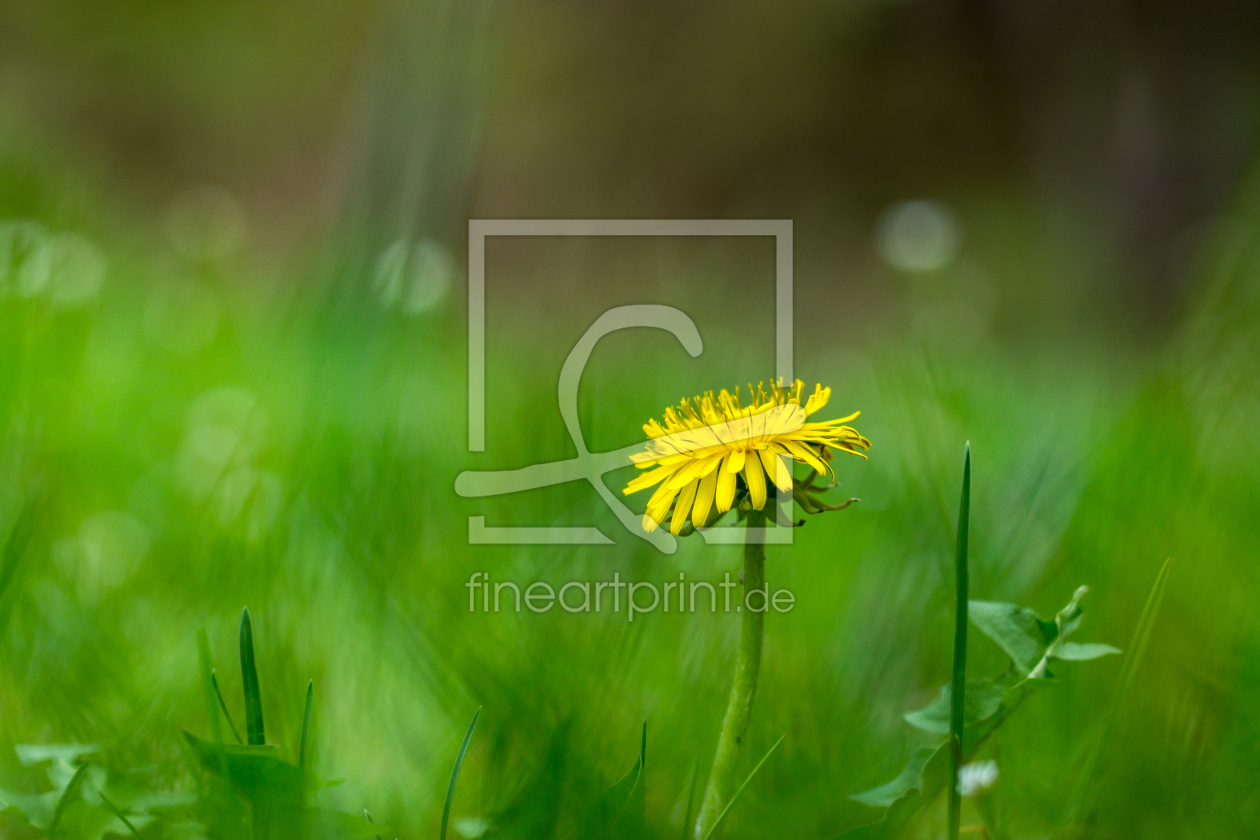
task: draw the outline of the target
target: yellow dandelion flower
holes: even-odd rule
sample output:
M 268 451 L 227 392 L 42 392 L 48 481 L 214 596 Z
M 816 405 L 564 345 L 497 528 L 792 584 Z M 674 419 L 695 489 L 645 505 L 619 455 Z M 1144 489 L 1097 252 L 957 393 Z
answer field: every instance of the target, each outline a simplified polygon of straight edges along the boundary
M 629 482 L 623 493 L 628 495 L 660 484 L 649 500 L 642 524 L 646 531 L 654 531 L 673 510 L 669 531 L 678 536 L 688 518 L 698 528 L 732 508 L 742 485 L 753 508 L 764 509 L 767 496 L 767 480 L 784 493 L 794 490 L 790 462 L 802 462 L 820 474 L 833 474 L 829 463 L 832 449 L 866 457 L 859 450 L 869 449 L 871 443 L 846 423 L 859 416 L 859 412 L 840 419 L 806 423 L 806 419 L 827 404 L 832 390 L 818 385 L 803 403 L 803 383 L 798 379 L 789 387 L 772 383 L 768 393 L 759 384 L 755 392 L 749 384 L 750 405 L 741 405 L 738 387 L 733 395 L 724 389 L 716 396 L 710 391 L 665 410 L 663 425 L 652 419 L 643 428 L 649 438 L 644 451 L 630 456 L 638 469 L 648 471 Z

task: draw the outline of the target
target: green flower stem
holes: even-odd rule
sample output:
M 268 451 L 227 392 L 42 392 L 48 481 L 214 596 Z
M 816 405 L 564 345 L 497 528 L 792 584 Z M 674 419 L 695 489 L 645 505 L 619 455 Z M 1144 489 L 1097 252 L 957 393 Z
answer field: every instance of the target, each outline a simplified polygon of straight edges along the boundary
M 695 838 L 701 840 L 707 836 L 730 801 L 739 783 L 737 769 L 750 719 L 758 681 L 763 643 L 764 611 L 743 610 L 738 654 L 732 687 L 715 756 L 695 829 Z M 753 510 L 747 515 L 744 553 L 743 594 L 765 587 L 765 553 L 764 538 L 765 516 L 763 511 Z

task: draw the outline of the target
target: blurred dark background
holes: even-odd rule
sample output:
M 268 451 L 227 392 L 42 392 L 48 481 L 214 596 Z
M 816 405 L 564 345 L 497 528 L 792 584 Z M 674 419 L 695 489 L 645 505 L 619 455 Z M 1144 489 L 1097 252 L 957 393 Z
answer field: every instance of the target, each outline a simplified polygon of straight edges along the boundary
M 805 295 L 862 300 L 862 322 L 894 306 L 893 282 L 872 251 L 870 231 L 880 213 L 896 201 L 929 197 L 954 207 L 964 224 L 964 252 L 999 290 L 997 327 L 1013 340 L 1040 331 L 1086 330 L 1143 341 L 1166 334 L 1191 294 L 1190 261 L 1202 231 L 1230 199 L 1253 157 L 1260 121 L 1260 6 L 1241 0 L 1205 4 L 1020 0 L 1012 2 L 805 2 L 786 8 L 748 2 L 639 3 L 487 2 L 433 4 L 298 2 L 80 3 L 7 0 L 0 9 L 0 130 L 92 173 L 99 187 L 141 211 L 163 207 L 190 185 L 209 183 L 232 191 L 248 214 L 252 247 L 265 253 L 289 253 L 351 220 L 438 236 L 460 254 L 466 217 L 787 217 L 797 220 L 798 269 Z

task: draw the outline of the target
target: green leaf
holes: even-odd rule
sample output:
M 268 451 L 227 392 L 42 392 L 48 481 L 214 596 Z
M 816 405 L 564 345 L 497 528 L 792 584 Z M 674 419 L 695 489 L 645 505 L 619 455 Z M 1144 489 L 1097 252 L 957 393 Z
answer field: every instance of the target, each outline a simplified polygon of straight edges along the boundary
M 1097 643 L 1079 643 L 1064 641 L 1052 653 L 1053 658 L 1068 661 L 1088 661 L 1112 654 L 1119 654 L 1123 651 L 1109 645 Z
M 443 811 L 440 829 L 440 840 L 445 840 L 449 818 L 450 810 L 454 792 L 461 766 L 480 715 L 481 708 L 479 707 L 466 731 L 462 744 L 456 758 L 449 784 Z
M 1044 621 L 1031 609 L 1010 603 L 971 600 L 969 604 L 968 613 L 972 622 L 1007 654 L 1023 676 L 1028 675 L 1036 666 L 1044 654 L 1047 647 L 1057 636 L 1057 626 L 1052 622 Z
M 26 794 L 0 790 L 0 813 L 22 820 L 40 829 L 47 829 L 51 823 L 54 812 L 61 797 L 61 790 L 54 790 L 39 794 Z
M 265 745 L 265 735 L 258 675 L 256 670 L 252 632 L 252 622 L 248 608 L 244 608 L 241 617 L 239 636 L 240 657 L 246 716 L 247 744 L 252 745 Z
M 973 726 L 997 714 L 1007 690 L 987 679 L 968 681 L 964 697 L 964 726 Z M 922 730 L 936 734 L 948 734 L 950 730 L 950 720 L 952 696 L 952 687 L 948 684 L 942 687 L 940 695 L 932 704 L 920 710 L 906 713 L 904 717 L 908 723 Z
M 983 742 L 995 732 L 1026 699 L 1042 689 L 1056 684 L 1055 680 L 1042 677 L 1035 678 L 1029 677 L 1006 689 L 998 713 L 964 730 L 963 747 L 963 760 L 969 760 Z
M 895 779 L 881 786 L 856 794 L 852 794 L 849 798 L 872 807 L 888 807 L 912 790 L 918 790 L 922 773 L 928 762 L 937 750 L 929 747 L 920 747 L 913 755 L 901 772 Z
M 899 835 L 917 814 L 927 807 L 947 785 L 949 744 L 943 744 L 934 750 L 923 748 L 916 752 L 911 761 L 894 782 L 884 788 L 903 782 L 903 778 L 910 778 L 911 784 L 889 806 L 882 819 L 876 822 L 856 827 L 835 836 L 832 840 L 891 840 Z M 859 796 L 866 796 L 883 788 L 877 788 Z M 912 767 L 919 767 L 917 774 L 912 772 Z
M 100 751 L 100 745 L 96 744 L 83 745 L 75 744 L 53 744 L 47 745 L 19 744 L 14 746 L 14 750 L 22 766 L 30 766 L 49 760 L 73 764 L 82 757 Z
M 899 835 L 914 817 L 931 803 L 947 785 L 949 749 L 948 741 L 935 749 L 920 748 L 897 778 L 885 785 L 850 797 L 871 806 L 889 806 L 883 818 L 876 822 L 854 828 L 835 836 L 832 840 L 890 840 Z M 1005 689 L 998 710 L 987 718 L 965 728 L 963 733 L 962 756 L 964 761 L 969 760 L 988 737 L 992 735 L 1025 699 L 1055 681 L 1042 678 L 1029 678 Z M 969 688 L 966 698 L 972 694 Z
M 241 795 L 255 803 L 279 803 L 300 804 L 304 795 L 325 786 L 317 777 L 299 767 L 283 762 L 276 746 L 226 745 L 219 746 L 200 739 L 185 731 L 184 737 L 203 766 L 212 773 L 222 776 L 222 765 L 226 764 L 229 782 Z

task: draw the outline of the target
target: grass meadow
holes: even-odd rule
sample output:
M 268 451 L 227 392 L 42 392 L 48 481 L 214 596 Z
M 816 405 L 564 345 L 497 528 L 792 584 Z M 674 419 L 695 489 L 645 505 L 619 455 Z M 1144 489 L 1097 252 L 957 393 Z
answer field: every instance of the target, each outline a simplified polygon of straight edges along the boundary
M 1239 0 L 1139 14 L 1114 1 L 1088 11 L 982 3 L 624 4 L 461 2 L 94 4 L 10 0 L 0 5 L 0 838 L 614 840 L 883 840 L 951 837 L 947 737 L 959 734 L 962 837 L 992 840 L 1243 839 L 1260 831 L 1260 197 L 1255 4 Z M 626 528 L 585 480 L 478 499 L 455 492 L 459 475 L 563 461 L 578 453 L 557 402 L 560 370 L 577 339 L 611 306 L 660 303 L 685 312 L 705 345 L 696 357 L 663 330 L 618 330 L 594 346 L 575 405 L 584 444 L 598 454 L 644 442 L 643 424 L 686 396 L 768 380 L 773 371 L 776 254 L 769 238 L 493 237 L 486 241 L 485 451 L 469 449 L 468 219 L 793 219 L 795 375 L 833 389 L 825 418 L 846 416 L 871 443 L 868 460 L 837 453 L 830 502 L 861 501 L 814 516 L 765 552 L 765 580 L 794 600 L 764 614 L 764 646 L 750 723 L 729 772 L 744 786 L 709 837 L 695 830 L 741 651 L 741 613 L 670 607 L 630 613 L 620 588 L 596 611 L 493 609 L 481 584 L 721 583 L 739 576 L 745 548 L 684 535 L 668 554 Z M 613 544 L 482 544 L 469 538 L 480 528 L 595 527 Z M 968 645 L 955 662 L 960 492 L 970 442 Z M 636 472 L 629 461 L 600 479 L 616 496 Z
M 644 751 L 641 822 L 628 829 L 652 837 L 681 837 L 694 777 L 704 782 L 729 684 L 739 617 L 720 613 L 591 613 L 469 612 L 464 584 L 474 570 L 500 581 L 636 580 L 713 579 L 738 569 L 739 546 L 711 547 L 687 537 L 672 556 L 629 536 L 583 483 L 482 500 L 457 497 L 452 481 L 463 468 L 505 468 L 572 456 L 545 369 L 551 350 L 500 354 L 490 369 L 487 453 L 467 453 L 463 308 L 458 294 L 421 318 L 405 317 L 368 294 L 357 304 L 338 297 L 336 253 L 284 268 L 240 268 L 214 258 L 155 252 L 143 228 L 18 160 L 0 166 L 0 206 L 11 251 L 2 269 L 0 527 L 4 545 L 0 603 L 0 772 L 6 836 L 43 836 L 58 809 L 60 837 L 128 833 L 100 797 L 131 813 L 143 837 L 232 836 L 229 801 L 180 731 L 213 741 L 196 641 L 203 629 L 227 710 L 242 733 L 246 717 L 238 659 L 238 616 L 249 606 L 266 742 L 295 765 L 303 738 L 304 691 L 314 680 L 307 766 L 342 785 L 302 793 L 307 802 L 356 816 L 366 807 L 393 837 L 432 837 L 439 831 L 450 773 L 469 719 L 481 709 L 451 805 L 451 836 L 568 838 L 591 833 L 591 813 Z M 1204 238 L 1197 259 L 1197 300 L 1165 345 L 1137 358 L 1086 345 L 1057 353 L 1009 351 L 988 338 L 959 344 L 896 331 L 857 348 L 830 334 L 799 340 L 798 375 L 833 386 L 839 409 L 860 408 L 871 459 L 836 463 L 845 492 L 862 503 L 808 521 L 790 546 L 768 547 L 767 577 L 797 594 L 791 613 L 770 615 L 746 765 L 785 735 L 725 821 L 726 837 L 830 837 L 881 816 L 848 796 L 892 779 L 917 747 L 941 740 L 907 725 L 902 713 L 927 705 L 949 679 L 954 531 L 963 441 L 972 444 L 971 597 L 1024 604 L 1049 618 L 1087 584 L 1080 638 L 1128 649 L 1146 597 L 1166 557 L 1174 558 L 1149 644 L 1101 753 L 1083 837 L 1246 836 L 1260 817 L 1255 785 L 1260 718 L 1257 442 L 1249 423 L 1257 393 L 1257 207 L 1244 196 L 1233 218 Z M 982 750 L 998 759 L 1000 778 L 987 803 L 1005 837 L 1045 837 L 1063 829 L 1067 805 L 1121 686 L 1122 656 L 1055 665 L 1056 684 L 1026 700 Z M 637 426 L 679 395 L 744 372 L 754 352 L 707 353 L 685 366 L 680 347 L 610 339 L 590 364 L 579 402 L 585 434 L 596 451 L 637 441 Z M 504 524 L 596 524 L 618 546 L 469 546 L 467 516 Z M 65 233 L 44 285 L 24 291 L 22 237 Z M 973 628 L 968 674 L 1001 674 L 1008 657 Z M 492 350 L 538 339 L 528 324 L 491 309 Z M 906 837 L 939 836 L 945 819 L 940 797 L 903 831 Z M 83 300 L 73 273 L 97 270 L 104 280 Z M 32 752 L 22 745 L 80 745 L 76 752 Z M 87 758 L 93 768 L 75 789 L 73 771 Z M 965 800 L 964 828 L 981 819 Z M 606 477 L 615 490 L 631 470 Z

